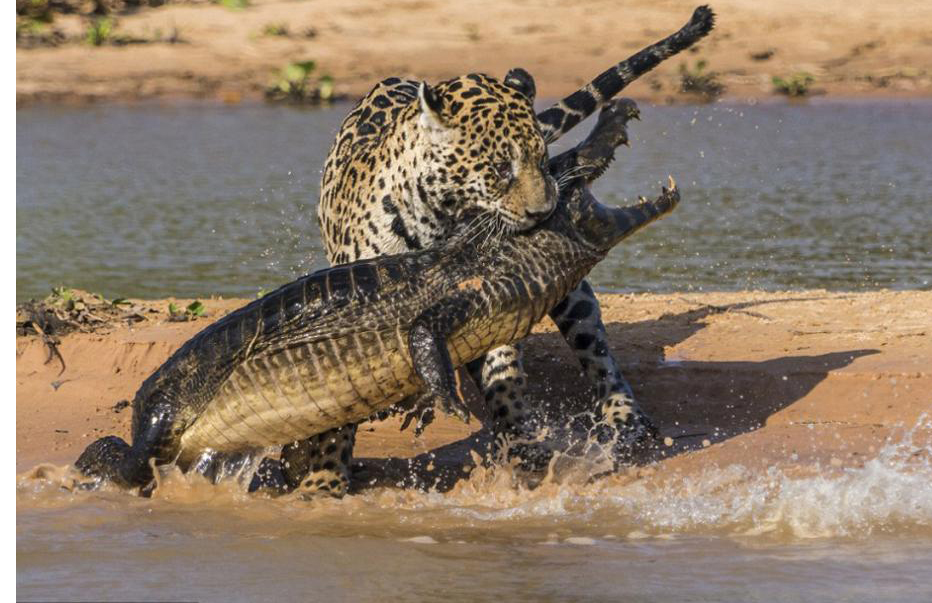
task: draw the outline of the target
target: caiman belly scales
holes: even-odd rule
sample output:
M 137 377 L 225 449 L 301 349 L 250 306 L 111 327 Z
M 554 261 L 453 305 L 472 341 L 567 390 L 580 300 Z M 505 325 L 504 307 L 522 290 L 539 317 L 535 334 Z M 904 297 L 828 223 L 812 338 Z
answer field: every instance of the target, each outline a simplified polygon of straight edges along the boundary
M 249 447 L 280 445 L 366 418 L 425 388 L 415 369 L 407 340 L 412 321 L 441 299 L 469 289 L 481 308 L 447 338 L 447 349 L 454 366 L 460 366 L 496 347 L 523 338 L 539 320 L 583 278 L 592 265 L 585 256 L 564 248 L 557 263 L 552 255 L 524 248 L 520 261 L 479 270 L 469 269 L 468 250 L 369 261 L 324 271 L 296 281 L 229 316 L 202 334 L 204 348 L 228 349 L 233 357 L 242 348 L 247 359 L 234 367 L 204 409 L 183 431 L 179 451 L 183 460 L 205 449 L 234 451 Z M 328 321 L 330 328 L 302 330 L 301 322 Z M 284 338 L 281 345 L 268 345 L 267 338 Z M 569 268 L 555 275 L 551 270 L 555 265 Z M 535 273 L 548 276 L 544 281 L 533 277 Z

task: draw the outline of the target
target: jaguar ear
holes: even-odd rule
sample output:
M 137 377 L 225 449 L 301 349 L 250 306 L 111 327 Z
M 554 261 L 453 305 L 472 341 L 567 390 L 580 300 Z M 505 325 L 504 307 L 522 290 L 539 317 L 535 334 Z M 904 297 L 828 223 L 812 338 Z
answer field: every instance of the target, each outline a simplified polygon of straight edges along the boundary
M 521 68 L 512 68 L 506 75 L 504 81 L 505 85 L 514 89 L 521 93 L 533 104 L 536 94 L 536 86 L 533 77 L 525 70 Z
M 443 127 L 442 114 L 443 102 L 441 96 L 433 89 L 426 82 L 422 81 L 419 86 L 418 91 L 419 102 L 421 110 L 421 120 L 424 125 L 434 128 L 439 128 Z

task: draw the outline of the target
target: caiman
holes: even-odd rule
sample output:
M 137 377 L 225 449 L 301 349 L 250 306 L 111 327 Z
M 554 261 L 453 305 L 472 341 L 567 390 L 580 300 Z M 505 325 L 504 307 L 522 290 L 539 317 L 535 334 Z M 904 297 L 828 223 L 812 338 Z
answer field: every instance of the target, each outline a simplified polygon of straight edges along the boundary
M 129 488 L 151 485 L 154 466 L 175 463 L 186 472 L 204 453 L 238 453 L 287 444 L 342 425 L 359 422 L 413 394 L 425 392 L 434 405 L 468 419 L 456 368 L 499 346 L 520 340 L 619 242 L 678 205 L 679 192 L 672 180 L 657 199 L 622 208 L 603 206 L 590 193 L 589 184 L 612 161 L 617 144 L 627 142 L 625 122 L 638 111 L 632 100 L 618 100 L 603 110 L 593 131 L 579 146 L 549 161 L 560 188 L 558 204 L 550 216 L 531 231 L 503 234 L 485 229 L 482 215 L 475 218 L 442 247 L 352 263 L 314 272 L 274 291 L 213 323 L 189 340 L 143 383 L 133 399 L 132 445 L 113 435 L 93 442 L 75 463 L 82 473 Z

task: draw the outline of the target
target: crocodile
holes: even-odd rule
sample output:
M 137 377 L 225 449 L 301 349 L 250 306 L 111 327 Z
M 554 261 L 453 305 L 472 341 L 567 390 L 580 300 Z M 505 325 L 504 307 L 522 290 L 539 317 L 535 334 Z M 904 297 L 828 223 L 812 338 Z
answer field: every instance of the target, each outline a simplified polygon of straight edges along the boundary
M 358 422 L 414 394 L 425 393 L 431 405 L 468 421 L 458 368 L 498 346 L 520 340 L 619 242 L 671 210 L 679 203 L 679 191 L 672 179 L 656 199 L 617 209 L 600 204 L 591 194 L 588 186 L 613 158 L 616 145 L 627 142 L 625 122 L 638 111 L 632 100 L 621 99 L 603 109 L 591 134 L 580 145 L 549 161 L 560 189 L 559 200 L 551 216 L 527 232 L 501 234 L 488 214 L 476 215 L 442 247 L 344 264 L 306 275 L 223 317 L 191 338 L 142 384 L 133 400 L 132 445 L 115 435 L 102 438 L 89 445 L 74 465 L 88 477 L 143 491 L 155 485 L 154 467 L 174 463 L 184 472 L 199 465 L 204 455 L 234 456 L 270 446 L 281 446 L 342 425 Z

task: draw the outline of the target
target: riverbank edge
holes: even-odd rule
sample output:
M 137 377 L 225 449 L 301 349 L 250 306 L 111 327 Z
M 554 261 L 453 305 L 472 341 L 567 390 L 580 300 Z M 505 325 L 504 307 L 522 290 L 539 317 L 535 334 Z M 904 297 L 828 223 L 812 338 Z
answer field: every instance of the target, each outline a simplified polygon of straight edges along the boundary
M 382 77 L 401 76 L 433 82 L 476 70 L 499 76 L 520 65 L 534 74 L 541 97 L 556 98 L 571 92 L 608 66 L 676 30 L 687 20 L 694 4 L 663 5 L 639 1 L 612 6 L 577 3 L 550 6 L 545 12 L 529 10 L 523 3 L 482 1 L 467 4 L 416 2 L 387 5 L 369 0 L 324 0 L 301 4 L 280 0 L 252 0 L 240 11 L 213 4 L 172 4 L 109 15 L 108 38 L 89 43 L 96 16 L 56 14 L 51 24 L 33 26 L 61 32 L 56 45 L 16 48 L 18 108 L 40 103 L 75 104 L 201 101 L 234 103 L 258 101 L 282 79 L 282 69 L 293 62 L 314 61 L 311 81 L 323 75 L 333 78 L 335 92 L 350 99 L 362 97 Z M 932 9 L 910 1 L 880 6 L 861 0 L 844 3 L 844 8 L 794 1 L 771 7 L 735 0 L 723 0 L 713 4 L 718 16 L 714 32 L 693 50 L 666 61 L 627 90 L 634 99 L 659 103 L 701 102 L 716 83 L 724 86 L 724 99 L 733 102 L 781 98 L 776 79 L 805 83 L 798 91 L 805 98 L 932 98 L 932 46 L 921 24 L 932 18 Z M 703 85 L 684 93 L 684 72 Z

